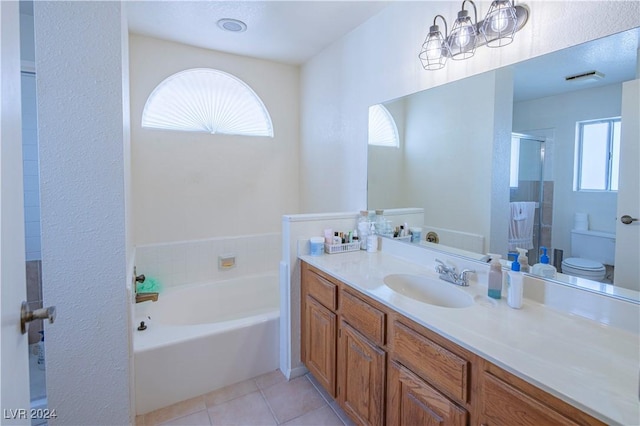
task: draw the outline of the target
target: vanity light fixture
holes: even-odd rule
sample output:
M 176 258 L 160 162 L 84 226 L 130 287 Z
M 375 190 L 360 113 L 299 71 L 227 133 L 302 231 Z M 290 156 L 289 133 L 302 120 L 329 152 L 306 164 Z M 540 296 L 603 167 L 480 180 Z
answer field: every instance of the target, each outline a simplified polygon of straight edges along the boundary
M 451 51 L 451 58 L 454 60 L 461 60 L 470 58 L 474 55 L 478 36 L 477 25 L 478 27 L 477 14 L 477 10 L 475 4 L 472 0 L 464 0 L 462 4 L 462 9 L 458 12 L 458 16 L 454 24 L 450 34 L 447 39 L 449 47 Z M 475 22 L 472 21 L 465 7 L 466 2 L 470 2 L 474 9 Z
M 464 60 L 473 56 L 477 47 L 484 45 L 493 48 L 506 46 L 513 41 L 515 33 L 525 26 L 530 12 L 525 6 L 515 5 L 515 0 L 493 0 L 485 19 L 479 22 L 477 20 L 477 9 L 473 0 L 464 0 L 461 9 L 450 33 L 447 35 L 446 20 L 440 15 L 436 15 L 434 23 L 430 28 L 429 34 L 422 46 L 419 57 L 425 70 L 435 70 L 443 68 L 448 57 L 457 60 Z M 443 39 L 435 20 L 439 17 L 445 22 L 445 34 Z M 469 13 L 465 6 L 468 1 L 473 6 L 475 22 L 469 17 Z M 438 44 L 439 38 L 443 40 Z
M 447 23 L 443 16 L 439 15 L 435 16 L 433 24 L 430 28 L 429 33 L 422 46 L 422 49 L 419 55 L 419 57 L 425 70 L 436 70 L 444 67 L 447 59 L 451 54 L 448 43 L 446 43 L 447 33 Z M 438 16 L 444 22 L 445 30 L 444 38 L 440 31 L 439 27 L 436 23 Z
M 509 44 L 513 41 L 515 33 L 517 29 L 518 19 L 515 7 L 512 0 L 494 0 L 489 9 L 480 29 L 486 43 L 487 47 L 493 48 L 505 46 Z

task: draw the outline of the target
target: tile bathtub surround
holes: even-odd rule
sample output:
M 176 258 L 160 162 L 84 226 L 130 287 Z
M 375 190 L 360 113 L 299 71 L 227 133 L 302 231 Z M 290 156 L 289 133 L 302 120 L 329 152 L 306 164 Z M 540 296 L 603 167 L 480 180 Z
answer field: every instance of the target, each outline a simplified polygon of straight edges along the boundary
M 271 272 L 276 274 L 281 254 L 281 233 L 276 233 L 238 236 L 140 246 L 136 247 L 136 265 L 137 273 L 156 278 L 164 288 L 193 283 L 213 281 Z M 229 269 L 223 270 L 218 269 L 218 256 L 235 255 L 235 266 Z
M 353 424 L 327 394 L 320 387 L 311 375 L 303 376 L 287 381 L 279 370 L 247 380 L 204 395 L 163 408 L 141 416 L 136 417 L 136 426 L 175 425 L 323 425 L 340 426 Z

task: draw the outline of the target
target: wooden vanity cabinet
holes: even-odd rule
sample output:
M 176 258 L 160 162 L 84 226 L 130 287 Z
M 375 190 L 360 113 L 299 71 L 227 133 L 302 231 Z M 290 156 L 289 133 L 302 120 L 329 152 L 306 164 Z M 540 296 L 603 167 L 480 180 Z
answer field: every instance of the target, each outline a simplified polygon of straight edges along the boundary
M 374 344 L 343 320 L 340 325 L 338 351 L 338 401 L 343 409 L 358 425 L 384 425 L 384 419 L 386 352 Z
M 466 426 L 471 425 L 495 426 L 544 425 L 605 425 L 596 419 L 491 363 L 302 261 L 301 278 L 302 328 L 302 360 L 313 375 L 357 425 L 421 426 L 436 425 Z
M 336 350 L 338 321 L 336 312 L 337 306 L 337 296 L 338 286 L 332 279 L 314 268 L 310 268 L 303 263 L 301 274 L 301 303 L 302 320 L 301 335 L 301 357 L 303 362 L 318 381 L 332 397 L 336 398 Z
M 338 342 L 338 401 L 343 409 L 357 424 L 366 425 L 384 425 L 384 419 L 386 376 L 386 360 L 387 355 L 384 349 L 386 332 L 386 321 L 387 315 L 382 306 L 360 294 L 347 289 L 343 285 L 339 292 L 339 306 L 340 322 Z

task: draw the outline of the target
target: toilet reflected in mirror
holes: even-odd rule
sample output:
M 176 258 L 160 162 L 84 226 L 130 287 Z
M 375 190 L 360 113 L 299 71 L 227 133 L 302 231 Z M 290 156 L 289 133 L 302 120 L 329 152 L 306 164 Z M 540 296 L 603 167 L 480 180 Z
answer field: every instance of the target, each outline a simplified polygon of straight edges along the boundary
M 615 234 L 588 230 L 571 230 L 571 257 L 564 259 L 562 263 L 562 271 L 563 273 L 600 282 L 613 282 L 613 268 L 615 257 Z M 608 268 L 611 272 L 607 273 Z

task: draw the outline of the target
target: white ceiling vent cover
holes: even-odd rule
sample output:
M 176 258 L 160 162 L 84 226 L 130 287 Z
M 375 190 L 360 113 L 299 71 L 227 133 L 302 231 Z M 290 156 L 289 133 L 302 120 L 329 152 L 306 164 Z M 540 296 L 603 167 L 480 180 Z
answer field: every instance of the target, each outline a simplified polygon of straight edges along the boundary
M 597 81 L 603 78 L 604 74 L 600 72 L 593 70 L 595 71 L 591 71 L 585 72 L 578 74 L 565 77 L 565 81 L 578 83 L 587 82 Z
M 205 68 L 196 68 L 187 70 L 174 74 L 163 81 L 156 87 L 147 100 L 142 114 L 142 127 L 160 129 L 219 134 L 274 137 L 271 118 L 263 102 L 253 90 L 243 81 L 232 75 L 218 70 Z

